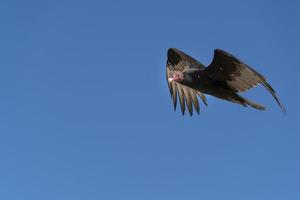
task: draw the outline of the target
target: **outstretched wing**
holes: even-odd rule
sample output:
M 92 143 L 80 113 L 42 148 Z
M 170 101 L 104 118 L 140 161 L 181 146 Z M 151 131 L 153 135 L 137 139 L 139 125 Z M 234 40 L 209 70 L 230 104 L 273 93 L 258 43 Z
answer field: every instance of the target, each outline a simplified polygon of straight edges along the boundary
M 202 72 L 207 73 L 208 77 L 209 76 L 217 80 L 225 81 L 233 90 L 237 92 L 241 92 L 246 91 L 258 85 L 258 84 L 262 84 L 273 96 L 283 112 L 286 112 L 284 106 L 280 101 L 274 90 L 266 80 L 265 77 L 247 65 L 229 53 L 223 50 L 217 49 L 214 52 L 214 57 L 211 64 Z
M 191 116 L 193 113 L 193 106 L 199 115 L 200 110 L 199 103 L 197 97 L 198 95 L 206 106 L 207 104 L 206 99 L 204 95 L 201 93 L 193 89 L 178 83 L 174 81 L 170 83 L 168 81 L 168 77 L 169 79 L 172 75 L 173 71 L 182 71 L 188 68 L 205 68 L 205 66 L 198 61 L 186 54 L 177 49 L 171 47 L 168 51 L 168 56 L 166 68 L 166 76 L 172 100 L 173 100 L 174 108 L 176 111 L 177 101 L 177 96 L 178 96 L 181 108 L 182 113 L 184 116 L 185 110 L 185 105 L 186 105 Z

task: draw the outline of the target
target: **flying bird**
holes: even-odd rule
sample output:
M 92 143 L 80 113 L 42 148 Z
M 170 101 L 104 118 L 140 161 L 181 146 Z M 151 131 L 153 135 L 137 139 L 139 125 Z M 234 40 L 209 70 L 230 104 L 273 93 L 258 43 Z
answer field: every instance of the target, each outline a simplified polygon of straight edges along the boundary
M 197 96 L 200 98 L 206 106 L 208 104 L 205 95 L 206 94 L 244 106 L 244 107 L 249 106 L 259 110 L 265 110 L 265 106 L 259 104 L 251 101 L 240 95 L 238 93 L 246 91 L 260 84 L 264 86 L 271 94 L 275 99 L 284 114 L 286 111 L 284 105 L 282 104 L 271 85 L 267 82 L 264 76 L 226 51 L 219 49 L 215 49 L 213 60 L 207 67 L 194 58 L 175 48 L 170 48 L 167 53 L 166 76 L 171 96 L 174 106 L 174 110 L 176 110 L 177 102 L 177 98 L 179 101 L 182 113 L 184 115 L 186 106 L 191 116 L 192 116 L 194 108 L 199 115 L 200 108 Z

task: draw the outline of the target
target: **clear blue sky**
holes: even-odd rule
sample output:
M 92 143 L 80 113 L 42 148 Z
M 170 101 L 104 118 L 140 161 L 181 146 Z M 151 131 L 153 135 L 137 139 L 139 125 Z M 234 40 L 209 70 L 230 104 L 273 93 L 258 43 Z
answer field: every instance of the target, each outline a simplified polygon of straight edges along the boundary
M 197 200 L 201 199 L 210 200 L 267 200 L 300 200 L 300 178 L 299 67 L 300 26 L 299 1 L 176 1 L 70 1 L 11 1 L 0 2 L 0 151 L 0 200 L 80 200 L 84 199 L 95 200 L 151 200 L 180 199 Z M 208 97 L 208 108 L 201 104 L 201 114 L 191 117 L 183 115 L 178 111 L 174 113 L 165 78 L 166 51 L 170 47 L 177 47 L 195 57 L 205 64 L 210 64 L 214 48 L 222 48 L 237 56 L 266 76 L 287 108 L 288 114 L 284 116 L 269 93 L 260 86 L 244 95 L 267 106 L 267 112 L 262 112 Z

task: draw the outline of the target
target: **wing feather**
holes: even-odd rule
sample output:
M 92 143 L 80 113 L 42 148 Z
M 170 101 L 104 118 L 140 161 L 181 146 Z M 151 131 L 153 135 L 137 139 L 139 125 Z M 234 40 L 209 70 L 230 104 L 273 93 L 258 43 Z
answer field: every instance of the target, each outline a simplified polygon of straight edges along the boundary
M 172 96 L 174 108 L 176 111 L 177 101 L 177 88 L 175 83 L 172 83 L 172 89 L 173 93 Z
M 196 93 L 195 91 L 191 90 L 189 90 L 190 95 L 192 100 L 192 104 L 193 104 L 195 109 L 198 114 L 199 114 L 200 110 L 200 108 Z
M 184 116 L 185 112 L 185 98 L 184 94 L 183 89 L 180 85 L 176 85 L 179 87 L 177 87 L 178 91 L 179 100 L 181 108 L 182 113 Z
M 202 93 L 183 85 L 176 82 L 171 82 L 170 84 L 167 80 L 171 97 L 173 102 L 174 108 L 174 110 L 176 110 L 177 104 L 177 97 L 179 100 L 182 114 L 184 115 L 185 111 L 185 107 L 186 105 L 190 115 L 192 116 L 193 112 L 193 106 L 198 114 L 199 114 L 200 110 L 199 102 L 196 96 L 200 96 L 201 100 L 203 101 L 206 106 L 207 104 L 206 99 L 204 95 Z M 187 68 L 205 68 L 205 66 L 198 61 L 186 54 L 177 49 L 173 48 L 172 48 L 168 50 L 168 53 L 166 76 L 167 79 L 172 76 L 172 72 L 175 71 L 182 71 L 186 69 Z
M 193 107 L 191 97 L 190 92 L 187 87 L 182 86 L 184 87 L 182 87 L 184 93 L 185 101 L 190 115 L 192 116 L 193 114 Z
M 274 90 L 266 80 L 264 76 L 229 53 L 223 50 L 216 49 L 214 53 L 214 57 L 212 62 L 204 71 L 208 72 L 208 74 L 217 80 L 225 81 L 229 87 L 231 87 L 234 91 L 239 92 L 243 92 L 248 90 L 260 84 L 264 86 L 271 94 L 274 98 L 281 109 L 285 113 L 286 111 L 284 106 L 279 99 Z

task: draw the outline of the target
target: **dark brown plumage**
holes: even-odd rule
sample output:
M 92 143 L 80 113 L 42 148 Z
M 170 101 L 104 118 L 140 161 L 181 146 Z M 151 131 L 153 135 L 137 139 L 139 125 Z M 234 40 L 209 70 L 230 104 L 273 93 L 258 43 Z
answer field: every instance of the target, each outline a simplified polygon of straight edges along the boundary
M 246 91 L 260 84 L 262 84 L 272 95 L 284 113 L 286 112 L 284 107 L 277 96 L 274 90 L 267 82 L 263 75 L 259 73 L 226 51 L 218 49 L 215 50 L 213 59 L 210 65 L 206 67 L 198 61 L 190 56 L 179 50 L 171 47 L 168 51 L 167 67 L 166 74 L 168 83 L 175 110 L 177 103 L 177 95 L 179 100 L 182 113 L 183 115 L 185 111 L 186 106 L 191 116 L 193 113 L 193 106 L 199 115 L 200 109 L 197 97 L 198 95 L 206 106 L 208 104 L 203 93 L 211 95 L 219 98 L 246 106 L 250 106 L 259 110 L 265 110 L 265 107 L 256 103 L 252 102 L 244 97 L 241 96 L 237 93 Z

